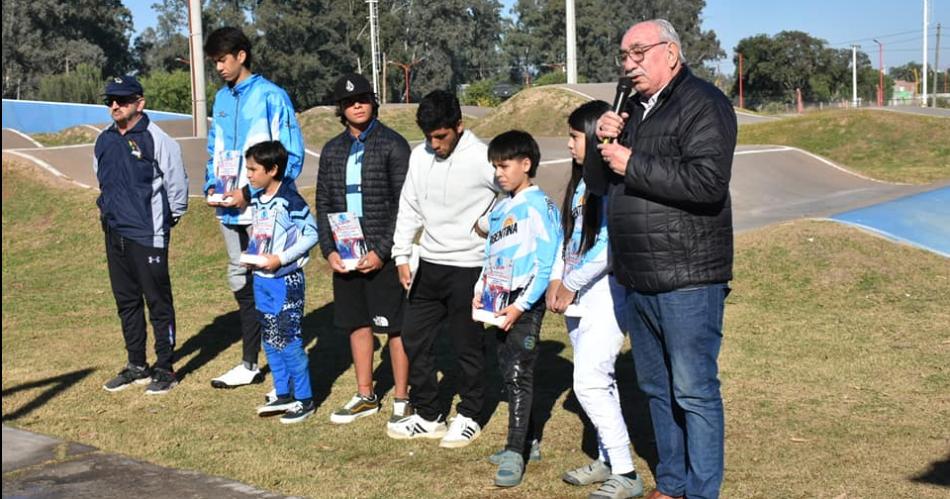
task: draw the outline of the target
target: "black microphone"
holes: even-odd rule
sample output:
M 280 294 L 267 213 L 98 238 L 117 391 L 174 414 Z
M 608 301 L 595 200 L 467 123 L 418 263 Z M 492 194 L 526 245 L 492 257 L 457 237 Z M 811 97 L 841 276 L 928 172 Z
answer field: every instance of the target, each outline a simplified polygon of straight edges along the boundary
M 612 110 L 619 115 L 625 107 L 633 86 L 632 78 L 627 76 L 619 78 L 616 89 L 616 92 L 612 107 Z M 609 143 L 614 140 L 611 138 L 604 138 L 603 143 Z

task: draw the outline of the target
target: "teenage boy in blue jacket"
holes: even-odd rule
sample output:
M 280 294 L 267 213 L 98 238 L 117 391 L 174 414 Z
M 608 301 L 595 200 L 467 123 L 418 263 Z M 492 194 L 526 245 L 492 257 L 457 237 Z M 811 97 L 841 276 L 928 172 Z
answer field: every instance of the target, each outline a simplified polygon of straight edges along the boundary
M 208 137 L 208 159 L 204 191 L 206 195 L 223 194 L 223 201 L 207 201 L 216 209 L 228 255 L 228 283 L 239 305 L 243 347 L 242 362 L 210 383 L 216 388 L 231 388 L 264 381 L 257 362 L 261 346 L 261 334 L 255 309 L 252 273 L 240 264 L 240 254 L 247 249 L 252 220 L 249 204 L 254 189 L 248 185 L 244 162 L 247 149 L 261 141 L 279 140 L 289 153 L 284 180 L 295 188 L 294 181 L 302 169 L 304 157 L 304 142 L 290 98 L 284 90 L 261 76 L 251 72 L 252 60 L 251 43 L 239 28 L 225 27 L 211 32 L 204 46 L 205 53 L 214 63 L 217 71 L 226 84 L 215 95 L 212 122 Z M 216 174 L 229 164 L 236 167 L 237 185 L 226 192 L 216 192 Z

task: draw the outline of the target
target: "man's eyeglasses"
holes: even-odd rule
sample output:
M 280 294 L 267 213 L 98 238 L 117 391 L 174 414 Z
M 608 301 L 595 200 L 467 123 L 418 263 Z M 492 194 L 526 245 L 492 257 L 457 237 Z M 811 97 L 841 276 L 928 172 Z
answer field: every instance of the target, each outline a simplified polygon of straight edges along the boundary
M 134 103 L 138 102 L 142 97 L 134 95 L 130 95 L 128 96 L 106 96 L 103 100 L 106 107 L 111 107 L 113 102 L 114 102 L 120 106 L 125 106 Z
M 622 65 L 628 58 L 635 62 L 639 62 L 643 61 L 647 52 L 656 46 L 671 43 L 668 41 L 661 41 L 656 43 L 644 46 L 635 46 L 628 49 L 619 51 L 616 61 L 618 65 Z
M 340 101 L 341 106 L 345 109 L 357 103 L 368 104 L 372 103 L 372 95 L 367 93 L 345 98 Z

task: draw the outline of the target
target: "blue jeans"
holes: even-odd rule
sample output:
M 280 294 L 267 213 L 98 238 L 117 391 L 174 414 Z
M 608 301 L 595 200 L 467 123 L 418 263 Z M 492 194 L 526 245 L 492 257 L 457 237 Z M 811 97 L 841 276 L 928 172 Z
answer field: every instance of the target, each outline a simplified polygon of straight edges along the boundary
M 718 498 L 724 470 L 724 417 L 717 363 L 722 337 L 723 302 L 730 289 L 723 283 L 654 294 L 645 294 L 629 290 L 627 295 L 628 319 L 636 371 L 640 388 L 648 398 L 655 435 L 659 460 L 656 471 L 657 489 L 670 496 L 686 496 L 690 498 Z

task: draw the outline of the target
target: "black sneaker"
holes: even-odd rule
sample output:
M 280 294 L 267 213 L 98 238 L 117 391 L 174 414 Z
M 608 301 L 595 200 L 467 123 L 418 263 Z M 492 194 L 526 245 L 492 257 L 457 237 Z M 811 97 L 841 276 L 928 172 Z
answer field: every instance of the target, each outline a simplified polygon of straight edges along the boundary
M 178 380 L 173 372 L 160 368 L 154 368 L 151 380 L 151 382 L 144 393 L 151 395 L 166 393 L 178 384 Z
M 292 405 L 283 416 L 280 417 L 280 422 L 284 424 L 290 424 L 302 422 L 315 412 L 315 403 L 312 399 L 306 403 L 296 400 L 292 404 Z
M 259 406 L 256 410 L 258 415 L 262 417 L 271 416 L 285 413 L 289 410 L 295 407 L 295 399 L 289 396 L 285 397 L 277 398 L 263 405 Z
M 128 387 L 132 384 L 145 384 L 150 382 L 150 371 L 147 365 L 143 367 L 128 363 L 116 376 L 105 383 L 103 387 L 106 391 L 114 392 L 122 390 Z

